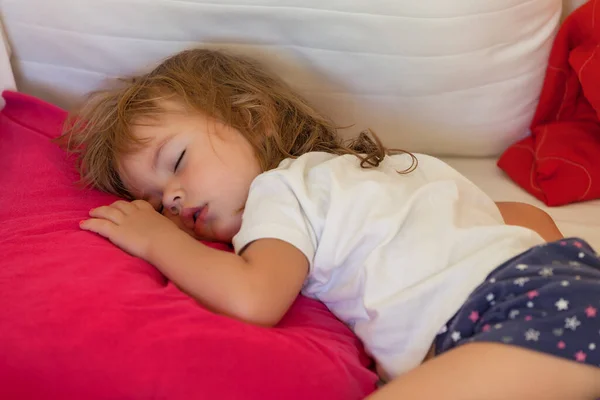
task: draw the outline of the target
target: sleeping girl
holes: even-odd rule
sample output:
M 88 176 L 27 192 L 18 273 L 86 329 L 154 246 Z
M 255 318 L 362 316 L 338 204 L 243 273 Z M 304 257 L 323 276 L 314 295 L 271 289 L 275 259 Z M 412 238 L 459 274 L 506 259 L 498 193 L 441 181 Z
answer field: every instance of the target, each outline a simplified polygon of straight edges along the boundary
M 435 157 L 386 148 L 374 135 L 364 131 L 353 141 L 342 141 L 334 124 L 271 72 L 250 59 L 218 51 L 194 49 L 171 56 L 149 73 L 123 79 L 118 87 L 93 92 L 68 121 L 62 141 L 77 156 L 83 182 L 125 199 L 91 210 L 80 228 L 101 235 L 131 254 L 148 261 L 199 303 L 213 311 L 256 325 L 275 326 L 299 293 L 320 300 L 355 332 L 377 364 L 378 373 L 389 382 L 373 394 L 372 399 L 594 399 L 600 396 L 600 258 L 584 240 L 563 237 L 549 216 L 533 206 L 515 203 L 496 203 L 457 171 Z M 210 248 L 197 239 L 233 243 L 234 253 Z

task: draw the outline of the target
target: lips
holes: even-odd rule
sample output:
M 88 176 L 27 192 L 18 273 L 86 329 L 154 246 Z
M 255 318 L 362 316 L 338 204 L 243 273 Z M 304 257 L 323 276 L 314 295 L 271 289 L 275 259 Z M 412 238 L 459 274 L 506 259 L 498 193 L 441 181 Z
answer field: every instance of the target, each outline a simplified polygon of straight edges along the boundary
M 197 226 L 195 225 L 204 223 L 208 214 L 208 205 L 206 204 L 200 207 L 188 208 L 184 209 L 181 215 L 184 225 L 191 229 L 193 229 Z
M 208 211 L 208 204 L 204 206 L 199 208 L 193 215 L 194 225 L 198 222 L 203 222 L 206 218 Z

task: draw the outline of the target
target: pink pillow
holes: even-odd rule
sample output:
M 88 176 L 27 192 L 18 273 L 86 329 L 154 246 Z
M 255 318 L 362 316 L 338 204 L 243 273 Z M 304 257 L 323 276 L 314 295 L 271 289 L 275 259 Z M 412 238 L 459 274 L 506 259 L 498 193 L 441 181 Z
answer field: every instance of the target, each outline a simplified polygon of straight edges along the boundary
M 58 134 L 66 114 L 63 110 L 23 94 L 4 92 L 6 106 L 0 114 L 0 322 L 0 398 L 7 399 L 192 399 L 360 399 L 374 389 L 376 377 L 367 367 L 368 361 L 357 338 L 320 303 L 300 297 L 277 328 L 267 329 L 249 325 L 208 312 L 181 292 L 150 265 L 125 253 L 102 238 L 77 227 L 90 208 L 114 201 L 114 197 L 95 191 L 77 189 L 74 185 L 77 175 L 61 150 L 48 140 Z

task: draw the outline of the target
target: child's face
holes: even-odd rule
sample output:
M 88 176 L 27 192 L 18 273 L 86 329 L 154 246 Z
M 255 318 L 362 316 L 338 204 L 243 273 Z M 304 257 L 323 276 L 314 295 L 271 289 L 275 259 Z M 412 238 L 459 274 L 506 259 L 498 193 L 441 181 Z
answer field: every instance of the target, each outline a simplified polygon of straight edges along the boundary
M 150 140 L 143 149 L 125 157 L 122 161 L 121 177 L 125 185 L 136 198 L 149 201 L 157 210 L 164 206 L 163 213 L 184 230 L 197 238 L 227 242 L 240 230 L 242 211 L 246 201 L 251 183 L 262 171 L 250 144 L 237 130 L 208 118 L 200 113 L 189 113 L 174 103 L 165 103 L 167 113 L 151 124 L 135 126 L 133 133 L 136 137 Z

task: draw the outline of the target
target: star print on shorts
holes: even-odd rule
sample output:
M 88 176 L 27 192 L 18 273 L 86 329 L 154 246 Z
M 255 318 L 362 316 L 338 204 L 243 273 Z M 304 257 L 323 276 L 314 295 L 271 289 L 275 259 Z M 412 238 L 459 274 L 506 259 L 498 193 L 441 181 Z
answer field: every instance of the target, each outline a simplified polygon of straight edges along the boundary
M 460 345 L 475 342 L 496 342 L 518 346 L 578 362 L 600 367 L 600 258 L 586 242 L 580 239 L 572 238 L 537 246 L 510 260 L 497 268 L 486 279 L 471 295 L 452 319 L 444 326 L 445 330 L 436 337 L 436 353 L 440 354 Z

